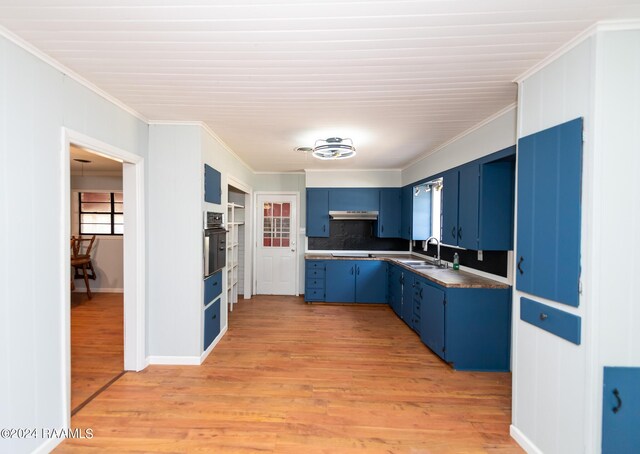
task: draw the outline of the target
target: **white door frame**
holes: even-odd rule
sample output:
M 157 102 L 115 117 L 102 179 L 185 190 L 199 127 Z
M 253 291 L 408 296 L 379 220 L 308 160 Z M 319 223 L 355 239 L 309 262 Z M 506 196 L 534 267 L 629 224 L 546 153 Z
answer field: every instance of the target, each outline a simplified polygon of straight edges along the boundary
M 255 259 L 253 263 L 253 275 L 254 279 L 253 284 L 254 289 L 257 289 L 257 254 L 258 242 L 257 237 L 258 221 L 261 217 L 258 211 L 259 207 L 257 201 L 258 196 L 263 195 L 292 195 L 296 197 L 296 221 L 295 230 L 296 252 L 294 256 L 295 266 L 295 296 L 299 296 L 299 262 L 300 246 L 299 242 L 300 220 L 300 193 L 295 191 L 255 191 L 254 196 L 255 215 L 256 222 L 254 222 L 253 236 L 254 240 L 253 245 L 253 255 Z
M 144 159 L 137 155 L 92 138 L 84 134 L 62 127 L 62 208 L 62 230 L 66 234 L 59 240 L 64 264 L 70 263 L 70 252 L 69 239 L 71 234 L 70 221 L 70 147 L 72 143 L 88 149 L 97 154 L 123 162 L 124 224 L 123 249 L 124 289 L 124 369 L 138 371 L 146 368 L 145 319 L 145 276 L 146 272 L 145 255 L 145 210 L 144 177 Z M 70 266 L 63 264 L 61 280 L 65 283 L 62 287 L 63 319 L 64 344 L 62 348 L 65 374 L 64 383 L 65 420 L 70 424 L 71 373 L 70 358 Z
M 253 263 L 251 259 L 253 250 L 250 246 L 252 243 L 253 225 L 252 221 L 253 217 L 253 189 L 248 185 L 232 176 L 228 176 L 227 180 L 227 184 L 245 192 L 249 197 L 245 196 L 245 228 L 244 239 L 245 243 L 244 260 L 244 299 L 250 299 L 253 293 L 253 289 L 252 285 L 253 281 L 252 275 L 254 267 L 249 265 Z

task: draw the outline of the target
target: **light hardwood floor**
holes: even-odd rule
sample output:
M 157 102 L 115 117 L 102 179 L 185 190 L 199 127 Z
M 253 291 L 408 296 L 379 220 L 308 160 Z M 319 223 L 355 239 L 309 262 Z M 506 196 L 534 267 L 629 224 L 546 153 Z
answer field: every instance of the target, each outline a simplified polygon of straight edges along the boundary
M 81 452 L 91 447 L 110 452 L 313 453 L 507 453 L 522 452 L 509 436 L 511 374 L 454 372 L 422 344 L 417 336 L 385 306 L 307 305 L 298 297 L 258 297 L 238 304 L 231 315 L 229 331 L 202 366 L 150 366 L 142 372 L 126 374 L 72 418 L 73 428 L 93 428 L 96 435 L 92 440 L 67 440 L 59 447 L 58 452 Z
M 93 394 L 115 377 L 122 372 L 124 363 L 123 312 L 123 293 L 95 293 L 90 301 L 84 293 L 74 292 L 71 296 L 71 410 L 75 409 Z

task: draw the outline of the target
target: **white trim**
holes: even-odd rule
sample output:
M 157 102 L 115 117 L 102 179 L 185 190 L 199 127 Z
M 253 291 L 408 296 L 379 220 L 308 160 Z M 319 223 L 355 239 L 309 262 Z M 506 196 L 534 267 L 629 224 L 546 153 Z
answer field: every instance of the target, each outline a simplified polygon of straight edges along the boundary
M 148 365 L 193 365 L 198 366 L 201 364 L 200 360 L 200 356 L 148 356 Z
M 252 278 L 253 270 L 252 261 L 252 254 L 253 248 L 251 247 L 253 236 L 253 188 L 240 180 L 232 176 L 227 176 L 227 184 L 245 192 L 245 209 L 244 213 L 245 219 L 245 228 L 244 239 L 245 243 L 244 252 L 244 284 L 243 295 L 244 299 L 250 299 L 253 293 Z
M 95 288 L 91 287 L 91 292 L 94 293 L 124 293 L 124 288 Z M 87 292 L 85 287 L 80 285 L 76 285 L 76 289 L 73 293 L 83 293 Z
M 226 333 L 228 330 L 228 318 L 227 320 L 227 325 L 222 328 L 219 334 L 214 340 L 211 344 L 201 355 L 199 364 L 202 364 L 209 355 L 213 350 L 215 346 L 216 346 Z
M 543 454 L 543 452 L 527 437 L 516 427 L 512 424 L 510 427 L 510 434 L 513 439 L 529 454 Z
M 52 452 L 55 448 L 65 440 L 65 438 L 51 438 L 46 440 L 31 453 L 34 454 L 48 454 Z M 64 429 L 69 429 L 65 425 Z
M 116 98 L 101 89 L 88 80 L 78 74 L 20 37 L 4 27 L 0 25 L 0 35 L 44 62 L 48 64 L 70 78 L 133 116 L 146 123 L 149 121 L 139 113 Z
M 253 200 L 256 214 L 253 231 L 253 255 L 255 259 L 253 261 L 253 279 L 254 293 L 257 294 L 257 256 L 258 258 L 257 251 L 258 246 L 257 235 L 258 221 L 260 217 L 257 210 L 258 205 L 257 200 L 258 196 L 263 195 L 294 195 L 296 198 L 296 223 L 295 230 L 292 229 L 292 232 L 300 232 L 300 191 L 255 191 Z M 296 237 L 296 251 L 294 255 L 295 265 L 295 297 L 300 295 L 299 283 L 300 281 L 300 273 L 299 271 L 301 246 L 299 241 L 299 237 Z
M 183 121 L 161 120 L 149 120 L 146 122 L 150 125 L 166 125 L 199 126 L 202 128 L 216 141 L 227 151 L 249 170 L 253 173 L 255 173 L 252 167 L 233 151 L 230 146 L 219 137 L 205 122 L 201 121 Z
M 145 307 L 146 303 L 145 286 L 145 237 L 144 162 L 142 157 L 67 128 L 61 127 L 61 167 L 60 172 L 63 180 L 61 197 L 62 231 L 67 233 L 60 238 L 61 257 L 69 264 L 70 257 L 69 238 L 71 233 L 70 210 L 71 189 L 70 180 L 70 143 L 79 145 L 103 156 L 123 162 L 123 186 L 136 185 L 127 192 L 132 198 L 125 196 L 125 216 L 131 216 L 125 224 L 125 234 L 123 238 L 124 256 L 124 283 L 125 287 L 124 310 L 124 365 L 126 370 L 142 370 L 145 366 Z M 63 422 L 70 425 L 71 378 L 70 303 L 70 267 L 61 267 L 62 279 L 68 285 L 62 285 L 63 323 L 62 349 L 63 355 L 62 379 L 63 387 L 61 395 L 62 401 Z
M 494 120 L 516 108 L 516 103 L 514 102 L 496 112 L 475 125 L 450 139 L 440 145 L 408 163 L 402 170 L 403 171 L 425 159 L 462 138 L 481 128 Z
M 611 31 L 632 30 L 640 28 L 640 20 L 636 19 L 632 20 L 614 20 L 597 22 L 581 32 L 569 41 L 554 51 L 542 60 L 512 80 L 513 82 L 520 83 L 561 57 L 575 47 L 598 32 L 607 31 Z

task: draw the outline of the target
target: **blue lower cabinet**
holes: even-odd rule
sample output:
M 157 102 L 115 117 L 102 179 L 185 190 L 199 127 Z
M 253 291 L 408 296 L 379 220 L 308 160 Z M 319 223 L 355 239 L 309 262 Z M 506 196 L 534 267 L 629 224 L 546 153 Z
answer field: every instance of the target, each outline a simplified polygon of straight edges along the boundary
M 387 299 L 387 263 L 383 261 L 355 261 L 356 268 L 355 289 L 355 302 L 360 303 L 385 303 Z
M 329 284 L 326 288 L 326 302 L 340 302 L 344 303 L 355 302 L 355 279 L 356 265 L 357 261 L 353 260 L 326 260 L 326 280 Z
M 222 271 L 219 271 L 204 279 L 204 296 L 203 303 L 205 307 L 220 295 L 222 291 Z
M 305 282 L 305 301 L 310 302 L 321 302 L 325 300 L 325 287 L 326 265 L 325 261 L 319 260 L 307 260 L 305 263 L 305 273 L 306 277 Z
M 445 360 L 458 370 L 510 371 L 511 305 L 511 289 L 471 289 L 449 288 L 445 290 L 445 325 L 444 329 L 445 337 Z
M 445 298 L 445 294 L 444 290 L 431 285 L 426 285 L 423 290 L 424 296 L 421 308 L 422 309 L 420 334 L 422 342 L 430 348 L 435 353 L 443 359 L 445 359 L 445 307 L 444 302 Z
M 203 350 L 206 350 L 220 333 L 220 299 L 219 298 L 204 310 L 204 345 Z
M 640 448 L 640 433 L 638 426 L 640 419 L 640 367 L 605 367 L 603 381 L 602 454 L 637 453 Z
M 403 276 L 402 269 L 394 265 L 389 265 L 388 286 L 389 286 L 388 295 L 388 302 L 390 306 L 396 314 L 401 317 L 402 301 L 402 288 Z
M 413 298 L 415 286 L 415 280 L 416 276 L 412 273 L 404 270 L 403 275 L 403 291 L 401 313 L 401 318 L 407 325 L 412 326 L 413 308 Z

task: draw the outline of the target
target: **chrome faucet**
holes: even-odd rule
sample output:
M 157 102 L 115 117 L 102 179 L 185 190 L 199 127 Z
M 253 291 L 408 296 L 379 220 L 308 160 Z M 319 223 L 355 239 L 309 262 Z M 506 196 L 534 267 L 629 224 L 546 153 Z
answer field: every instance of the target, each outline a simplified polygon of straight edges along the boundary
M 440 241 L 437 237 L 433 236 L 431 236 L 426 240 L 425 244 L 427 247 L 431 240 L 435 240 L 437 245 L 437 257 L 435 257 L 435 264 L 438 266 L 442 265 L 441 264 L 440 249 Z

